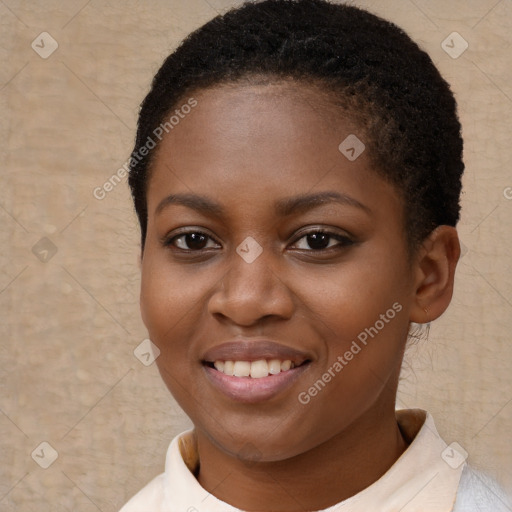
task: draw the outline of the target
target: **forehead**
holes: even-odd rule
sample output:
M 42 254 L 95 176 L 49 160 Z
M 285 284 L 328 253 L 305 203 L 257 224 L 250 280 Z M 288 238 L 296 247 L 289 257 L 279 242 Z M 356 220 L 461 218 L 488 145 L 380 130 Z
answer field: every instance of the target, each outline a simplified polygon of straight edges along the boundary
M 225 201 L 234 195 L 260 201 L 334 187 L 340 192 L 366 196 L 369 202 L 383 201 L 383 194 L 395 195 L 395 191 L 374 171 L 367 149 L 369 145 L 364 132 L 344 109 L 335 105 L 330 96 L 315 86 L 293 83 L 257 84 L 228 84 L 191 93 L 198 105 L 164 136 L 155 158 L 148 190 L 148 207 L 150 212 L 165 191 L 222 194 Z M 353 160 L 354 152 L 346 153 L 353 148 L 360 154 Z M 188 102 L 189 95 L 179 104 Z
M 227 161 L 233 164 L 243 159 L 246 167 L 251 163 L 260 165 L 271 159 L 276 162 L 285 158 L 296 161 L 296 156 L 312 155 L 310 159 L 322 164 L 318 152 L 321 147 L 338 150 L 339 138 L 358 131 L 360 138 L 365 138 L 346 113 L 335 107 L 326 94 L 317 87 L 287 82 L 279 82 L 270 84 L 252 85 L 244 83 L 230 83 L 192 92 L 176 104 L 177 108 L 193 96 L 198 104 L 165 134 L 157 152 L 156 164 L 165 162 L 169 165 L 186 159 L 188 168 L 194 167 L 194 161 L 203 161 L 206 155 L 213 164 L 213 159 Z

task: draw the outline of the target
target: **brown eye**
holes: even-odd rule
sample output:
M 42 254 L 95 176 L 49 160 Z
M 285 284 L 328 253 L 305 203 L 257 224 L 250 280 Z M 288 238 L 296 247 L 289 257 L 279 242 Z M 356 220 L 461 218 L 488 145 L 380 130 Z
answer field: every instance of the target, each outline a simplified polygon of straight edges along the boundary
M 211 237 L 204 233 L 200 232 L 187 232 L 170 238 L 166 243 L 166 245 L 170 245 L 182 250 L 189 251 L 199 251 L 208 248 L 215 247 L 219 244 L 215 243 Z
M 353 244 L 352 240 L 346 236 L 329 232 L 316 230 L 306 234 L 299 239 L 295 243 L 296 248 L 304 250 L 320 251 L 336 247 L 341 248 Z
M 324 249 L 328 247 L 329 243 L 331 237 L 327 234 L 322 232 L 315 233 L 309 234 L 305 237 L 310 248 L 315 250 Z

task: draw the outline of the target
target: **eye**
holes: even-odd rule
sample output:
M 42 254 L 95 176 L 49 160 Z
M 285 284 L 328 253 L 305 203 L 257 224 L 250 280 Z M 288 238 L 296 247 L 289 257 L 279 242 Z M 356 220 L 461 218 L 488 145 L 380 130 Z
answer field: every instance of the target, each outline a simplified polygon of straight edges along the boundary
M 337 247 L 341 248 L 347 246 L 352 245 L 354 242 L 347 236 L 322 230 L 314 230 L 316 231 L 311 231 L 300 238 L 294 244 L 297 249 L 313 251 L 320 251 Z
M 164 245 L 168 246 L 172 246 L 178 249 L 191 252 L 200 251 L 205 249 L 214 248 L 219 246 L 215 240 L 206 233 L 198 231 L 190 231 L 186 232 L 183 232 L 177 235 L 164 239 Z

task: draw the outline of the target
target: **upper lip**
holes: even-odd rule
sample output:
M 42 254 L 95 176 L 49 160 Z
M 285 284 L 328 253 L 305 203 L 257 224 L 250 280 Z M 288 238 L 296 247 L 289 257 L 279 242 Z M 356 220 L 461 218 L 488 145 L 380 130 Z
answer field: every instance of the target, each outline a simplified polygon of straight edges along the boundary
M 239 339 L 226 342 L 211 348 L 206 351 L 202 358 L 202 362 L 229 361 L 254 361 L 264 359 L 269 360 L 273 359 L 286 360 L 290 360 L 297 366 L 311 359 L 310 355 L 291 347 L 283 345 L 273 341 L 262 339 L 254 339 L 250 340 L 244 339 Z

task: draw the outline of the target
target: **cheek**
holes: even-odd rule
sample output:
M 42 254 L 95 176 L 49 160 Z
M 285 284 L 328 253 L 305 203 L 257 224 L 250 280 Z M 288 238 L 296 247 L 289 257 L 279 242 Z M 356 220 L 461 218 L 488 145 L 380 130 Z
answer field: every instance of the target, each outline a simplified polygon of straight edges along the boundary
M 357 265 L 347 265 L 336 271 L 304 281 L 298 294 L 302 299 L 302 316 L 307 316 L 315 327 L 316 335 L 323 345 L 320 363 L 315 374 L 310 377 L 311 386 L 330 369 L 336 376 L 328 386 L 330 399 L 349 406 L 359 407 L 363 404 L 371 402 L 400 364 L 409 326 L 407 311 L 408 289 L 407 273 L 391 258 L 381 255 L 369 256 L 364 264 L 362 256 Z
M 148 328 L 158 327 L 159 324 L 172 324 L 174 319 L 183 315 L 197 297 L 198 292 L 197 281 L 186 274 L 183 269 L 176 265 L 171 265 L 164 251 L 148 246 L 142 263 L 141 284 L 141 294 L 140 299 L 143 318 L 145 323 Z
M 184 347 L 190 347 L 190 340 L 201 327 L 201 323 L 205 313 L 207 301 L 219 277 L 218 272 L 208 268 L 200 270 L 195 265 L 179 264 L 172 264 L 165 251 L 149 248 L 142 265 L 140 305 L 142 318 L 152 340 L 163 351 L 172 349 L 174 353 Z
M 384 314 L 389 310 L 389 316 L 395 318 L 397 305 L 393 311 L 393 304 L 398 303 L 405 309 L 405 303 L 409 294 L 407 275 L 395 261 L 382 255 L 369 255 L 364 258 L 360 256 L 358 262 L 344 265 L 306 278 L 304 273 L 294 279 L 296 295 L 305 310 L 310 310 L 318 319 L 317 325 L 328 327 L 330 331 L 329 339 L 338 335 L 343 339 L 357 336 L 362 330 L 373 325 Z
M 177 265 L 170 265 L 169 260 L 164 253 L 147 248 L 142 267 L 140 304 L 142 318 L 151 340 L 160 349 L 160 354 L 156 361 L 161 377 L 177 401 L 187 410 L 190 392 L 193 392 L 194 382 L 190 378 L 192 368 L 197 364 L 197 357 L 190 354 L 192 346 L 190 340 L 199 327 L 202 308 L 200 297 L 207 293 L 207 286 L 203 280 Z M 187 382 L 187 393 L 183 389 L 183 382 Z

